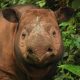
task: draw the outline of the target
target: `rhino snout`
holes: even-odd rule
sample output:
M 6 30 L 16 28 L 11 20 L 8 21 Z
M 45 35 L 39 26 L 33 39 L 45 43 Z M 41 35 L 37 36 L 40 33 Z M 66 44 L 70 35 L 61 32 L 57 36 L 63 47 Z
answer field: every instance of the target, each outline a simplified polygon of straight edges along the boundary
M 27 54 L 28 52 L 27 59 L 29 59 L 36 62 L 42 62 L 46 60 L 46 59 L 52 55 L 53 51 L 53 49 L 49 47 L 48 49 L 43 50 L 43 52 L 37 49 L 31 48 L 31 47 L 27 49 Z
M 31 60 L 33 60 L 34 63 L 34 61 L 41 62 L 43 61 L 52 55 L 53 51 L 52 42 L 49 36 L 47 36 L 49 34 L 45 35 L 45 36 L 40 34 L 37 36 L 34 34 L 35 35 L 31 35 L 28 39 L 27 48 L 27 54 L 28 52 L 27 58 Z

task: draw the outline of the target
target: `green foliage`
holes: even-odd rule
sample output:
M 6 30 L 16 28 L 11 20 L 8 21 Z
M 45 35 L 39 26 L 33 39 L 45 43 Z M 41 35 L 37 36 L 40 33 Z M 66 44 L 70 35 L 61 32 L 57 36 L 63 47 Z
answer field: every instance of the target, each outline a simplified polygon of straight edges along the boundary
M 46 4 L 45 1 L 46 0 L 41 0 L 35 3 L 40 6 L 41 7 L 42 7 Z
M 79 25 L 78 18 L 80 18 L 79 14 L 78 16 L 76 15 L 69 20 L 65 22 L 60 23 L 60 25 L 59 25 L 61 29 L 62 33 L 63 40 L 64 44 L 64 53 L 63 60 L 62 60 L 60 65 L 59 63 L 60 67 L 61 68 L 63 68 L 59 70 L 57 75 L 55 76 L 55 80 L 79 80 L 80 78 L 79 79 L 80 75 L 80 66 L 76 66 L 74 66 L 76 62 L 76 60 L 78 65 L 80 64 L 80 55 L 79 57 L 80 53 L 80 35 L 76 33 L 76 27 Z M 67 70 L 66 74 L 65 72 L 64 68 L 65 69 Z M 74 77 L 72 74 L 72 73 L 76 75 Z M 76 59 L 73 58 L 76 57 Z M 66 65 L 69 64 L 71 65 Z M 72 65 L 73 63 L 74 65 Z M 78 74 L 78 78 L 77 76 Z M 61 65 L 62 64 L 64 65 Z
M 79 80 L 80 78 L 80 28 L 79 30 L 80 27 L 78 29 L 78 26 L 80 26 L 80 22 L 79 18 L 80 20 L 80 11 L 78 11 L 70 20 L 63 22 L 59 24 L 60 28 L 61 28 L 62 34 L 64 45 L 64 53 L 63 60 L 62 60 L 60 65 L 59 63 L 61 70 L 60 68 L 60 72 L 58 71 L 60 73 L 57 74 L 55 79 L 58 80 L 59 77 L 59 79 L 60 80 Z M 76 64 L 79 65 L 79 66 L 76 66 Z M 67 70 L 66 72 L 65 74 L 65 70 Z M 63 78 L 60 79 L 61 76 Z M 69 64 L 71 65 L 66 65 Z
M 55 79 L 52 80 L 74 80 L 74 79 L 71 75 L 70 73 L 66 73 L 66 75 L 62 69 L 62 72 L 59 73 L 62 74 L 57 76 L 59 77 L 55 76 Z
M 73 65 L 69 64 L 63 64 L 65 65 L 60 65 L 59 68 L 65 69 L 71 72 L 76 75 L 80 76 L 80 66 Z
M 45 5 L 45 0 L 0 0 L 0 8 L 3 8 L 15 5 L 26 4 L 33 4 L 37 6 L 42 7 Z

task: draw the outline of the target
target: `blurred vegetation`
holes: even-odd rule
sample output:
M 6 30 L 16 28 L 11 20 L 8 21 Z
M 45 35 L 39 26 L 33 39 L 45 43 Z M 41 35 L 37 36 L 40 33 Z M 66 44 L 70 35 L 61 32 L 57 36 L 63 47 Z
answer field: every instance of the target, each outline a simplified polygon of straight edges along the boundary
M 74 9 L 75 11 L 73 17 L 66 21 L 62 22 L 59 23 L 60 29 L 61 27 L 62 36 L 64 44 L 64 53 L 63 58 L 59 63 L 57 74 L 55 76 L 53 80 L 80 80 L 80 0 L 0 0 L 0 8 L 3 8 L 15 5 L 24 4 L 33 4 L 40 7 L 44 7 L 49 8 L 53 10 L 56 10 L 60 8 L 61 7 L 66 7 L 66 6 Z

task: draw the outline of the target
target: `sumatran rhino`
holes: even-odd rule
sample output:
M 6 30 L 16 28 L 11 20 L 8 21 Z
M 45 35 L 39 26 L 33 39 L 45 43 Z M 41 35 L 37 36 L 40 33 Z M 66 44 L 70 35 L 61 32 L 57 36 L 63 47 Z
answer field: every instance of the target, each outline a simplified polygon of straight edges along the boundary
M 57 17 L 57 13 L 54 12 L 49 9 L 40 9 L 33 6 L 16 6 L 18 7 L 14 7 L 1 10 L 0 15 L 0 80 L 47 80 L 51 78 L 55 73 L 56 72 L 57 64 L 61 58 L 62 56 L 63 47 L 60 30 L 58 24 L 56 17 Z

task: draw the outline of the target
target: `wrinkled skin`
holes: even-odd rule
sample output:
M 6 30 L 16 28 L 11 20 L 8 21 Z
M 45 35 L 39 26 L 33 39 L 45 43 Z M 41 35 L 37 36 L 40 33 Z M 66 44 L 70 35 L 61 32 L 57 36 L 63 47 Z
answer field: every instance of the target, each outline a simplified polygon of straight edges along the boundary
M 3 13 L 1 13 L 0 22 L 0 57 L 0 80 L 47 80 L 51 78 L 55 73 L 57 68 L 57 64 L 60 59 L 61 59 L 62 56 L 63 46 L 60 31 L 55 14 L 55 13 L 50 10 L 44 9 L 40 9 L 33 7 L 29 7 L 24 6 L 20 7 L 14 7 L 14 10 L 17 11 L 16 15 L 14 16 L 18 16 L 18 20 L 14 21 L 13 19 L 12 23 L 9 19 L 8 21 L 8 17 L 2 15 L 6 15 Z M 12 18 L 17 18 L 13 16 Z

